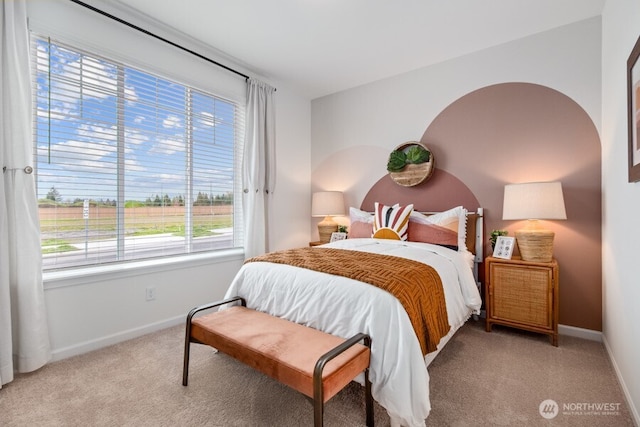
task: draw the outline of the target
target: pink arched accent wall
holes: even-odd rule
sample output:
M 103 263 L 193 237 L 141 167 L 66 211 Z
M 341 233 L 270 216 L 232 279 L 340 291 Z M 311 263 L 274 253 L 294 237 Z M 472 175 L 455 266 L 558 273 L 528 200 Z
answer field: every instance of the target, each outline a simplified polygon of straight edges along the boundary
M 420 141 L 434 153 L 437 167 L 464 182 L 484 210 L 485 231 L 487 235 L 494 229 L 507 229 L 512 236 L 515 231 L 525 226 L 524 221 L 502 221 L 503 185 L 513 183 L 543 181 L 562 181 L 567 217 L 567 221 L 542 221 L 544 227 L 555 231 L 554 254 L 560 265 L 560 324 L 602 331 L 601 147 L 598 131 L 587 113 L 572 99 L 549 87 L 526 83 L 502 83 L 479 89 L 460 98 L 448 106 L 429 124 Z
M 524 221 L 502 221 L 504 184 L 539 181 L 558 181 L 562 183 L 568 220 L 562 221 L 542 221 L 542 226 L 555 231 L 554 254 L 560 265 L 560 308 L 559 319 L 561 324 L 599 331 L 602 327 L 601 144 L 598 132 L 589 115 L 574 100 L 551 88 L 531 83 L 501 83 L 470 92 L 449 105 L 428 124 L 420 141 L 434 153 L 436 168 L 431 178 L 418 186 L 405 188 L 394 183 L 386 173 L 385 167 L 389 152 L 402 141 L 390 141 L 387 146 L 355 146 L 333 153 L 312 174 L 312 183 L 322 182 L 322 187 L 312 187 L 313 192 L 326 189 L 344 191 L 348 206 L 361 205 L 364 210 L 373 210 L 374 201 L 386 203 L 413 203 L 419 211 L 439 211 L 461 205 L 470 210 L 479 206 L 484 209 L 485 254 L 490 254 L 489 235 L 493 229 L 506 229 L 513 236 L 515 231 L 525 226 Z M 368 151 L 364 161 L 359 157 L 363 149 Z M 377 182 L 371 188 L 361 183 Z M 365 195 L 364 199 L 359 199 L 358 194 Z

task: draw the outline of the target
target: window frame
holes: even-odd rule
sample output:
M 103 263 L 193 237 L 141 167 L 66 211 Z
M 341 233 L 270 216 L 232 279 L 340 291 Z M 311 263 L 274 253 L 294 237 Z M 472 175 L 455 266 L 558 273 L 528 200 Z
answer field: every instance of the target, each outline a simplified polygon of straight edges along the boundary
M 90 277 L 90 281 L 99 281 L 118 272 L 127 272 L 126 274 L 142 274 L 150 268 L 155 272 L 174 269 L 186 265 L 197 265 L 207 262 L 241 259 L 243 252 L 242 244 L 244 229 L 243 224 L 241 171 L 242 151 L 244 140 L 243 125 L 239 131 L 234 132 L 234 142 L 232 151 L 234 155 L 233 214 L 233 224 L 234 229 L 232 247 L 221 249 L 212 249 L 204 251 L 129 260 L 123 259 L 101 264 L 86 264 L 43 271 L 43 280 L 49 285 L 57 287 L 62 283 L 69 283 L 69 279 L 74 278 L 84 283 Z M 229 98 L 212 93 L 211 89 L 205 89 L 196 86 L 189 82 L 184 82 L 172 75 L 165 75 L 154 70 L 148 70 L 133 61 L 125 61 L 121 58 L 115 58 L 99 50 L 94 51 L 83 46 L 77 46 L 75 43 L 57 39 L 51 43 L 59 43 L 72 49 L 112 61 L 125 68 L 130 67 L 139 71 L 163 78 L 184 86 L 187 91 L 193 90 L 206 95 L 232 103 L 241 116 L 240 121 L 244 123 L 244 105 L 236 99 Z M 47 39 L 48 37 L 32 30 L 31 36 L 40 39 Z M 34 93 L 34 112 L 37 110 L 36 93 Z M 34 150 L 37 145 L 37 137 L 34 131 Z M 185 225 L 193 220 L 185 219 Z M 123 227 L 119 219 L 118 228 Z M 34 126 L 38 123 L 34 117 Z M 120 240 L 121 232 L 117 232 Z M 190 235 L 186 240 L 192 240 Z
M 103 283 L 121 279 L 131 279 L 136 276 L 161 273 L 210 265 L 219 263 L 236 262 L 243 263 L 244 259 L 244 248 L 233 248 L 207 252 L 203 252 L 180 256 L 133 261 L 61 270 L 56 270 L 43 272 L 43 284 L 45 290 L 97 283 Z

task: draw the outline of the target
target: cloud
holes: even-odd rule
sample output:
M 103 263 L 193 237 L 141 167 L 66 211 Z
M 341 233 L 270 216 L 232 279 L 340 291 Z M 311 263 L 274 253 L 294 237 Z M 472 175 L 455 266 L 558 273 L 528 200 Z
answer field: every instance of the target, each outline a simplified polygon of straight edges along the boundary
M 153 154 L 172 155 L 179 152 L 184 152 L 186 149 L 186 144 L 184 140 L 181 136 L 175 136 L 173 137 L 169 137 L 162 139 L 158 139 L 153 146 L 149 151 L 149 153 Z
M 197 122 L 201 125 L 205 127 L 214 127 L 222 122 L 224 119 L 220 118 L 209 112 L 203 111 L 198 114 Z
M 163 121 L 163 127 L 168 129 L 181 128 L 183 127 L 181 118 L 174 115 L 168 115 Z
M 78 53 L 54 44 L 49 44 L 43 41 L 38 41 L 36 52 L 37 89 L 39 95 L 45 92 L 51 91 L 50 105 L 42 107 L 63 112 L 74 112 L 79 115 L 78 103 L 89 98 L 104 99 L 111 97 L 117 98 L 118 92 L 118 64 L 84 54 Z M 139 99 L 134 86 L 126 85 L 124 89 L 127 102 L 134 102 Z M 51 118 L 62 119 L 58 115 Z

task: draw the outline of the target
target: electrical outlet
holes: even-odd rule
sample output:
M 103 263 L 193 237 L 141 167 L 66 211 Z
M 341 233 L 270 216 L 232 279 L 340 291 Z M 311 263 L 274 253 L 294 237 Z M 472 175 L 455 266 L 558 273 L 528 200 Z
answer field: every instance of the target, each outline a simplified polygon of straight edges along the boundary
M 146 300 L 148 301 L 155 300 L 156 296 L 156 288 L 154 287 L 147 287 L 146 290 Z

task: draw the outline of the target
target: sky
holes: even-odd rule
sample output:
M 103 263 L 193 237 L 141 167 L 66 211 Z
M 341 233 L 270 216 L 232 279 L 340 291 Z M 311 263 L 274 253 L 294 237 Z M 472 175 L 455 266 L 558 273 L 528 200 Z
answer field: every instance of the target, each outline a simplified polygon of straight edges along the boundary
M 233 121 L 241 122 L 240 115 L 233 103 L 140 70 L 122 66 L 116 62 L 81 53 L 46 40 L 37 40 L 36 45 L 37 64 L 36 69 L 36 167 L 39 199 L 45 198 L 51 187 L 55 187 L 63 201 L 84 200 L 116 200 L 119 181 L 124 184 L 124 200 L 144 200 L 166 194 L 171 198 L 181 195 L 186 200 L 189 187 L 194 200 L 199 192 L 216 195 L 233 191 L 234 169 L 234 142 L 238 137 L 239 128 Z

